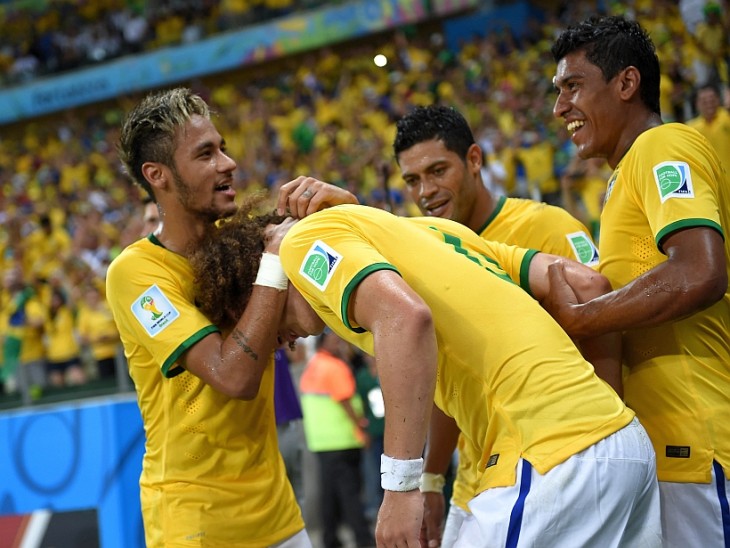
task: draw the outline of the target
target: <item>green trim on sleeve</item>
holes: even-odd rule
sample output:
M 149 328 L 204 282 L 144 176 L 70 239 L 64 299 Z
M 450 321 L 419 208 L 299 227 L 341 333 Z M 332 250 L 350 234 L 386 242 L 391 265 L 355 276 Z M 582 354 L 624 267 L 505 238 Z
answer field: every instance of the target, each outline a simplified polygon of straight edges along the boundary
M 180 366 L 174 367 L 177 360 L 182 354 L 206 336 L 212 333 L 221 331 L 214 325 L 209 325 L 195 333 L 178 346 L 178 347 L 167 359 L 163 364 L 160 370 L 165 378 L 172 378 L 180 374 L 184 371 L 184 368 Z
M 722 227 L 717 223 L 711 220 L 704 218 L 690 218 L 674 222 L 668 225 L 659 232 L 655 238 L 655 242 L 660 252 L 664 253 L 661 242 L 664 238 L 675 231 L 687 228 L 700 227 L 708 227 L 717 230 L 724 240 L 725 239 Z
M 539 252 L 539 251 L 531 249 L 530 248 L 524 256 L 521 263 L 520 270 L 520 280 L 519 284 L 530 296 L 534 298 L 534 296 L 531 290 L 529 282 L 529 272 L 531 263 L 534 258 Z
M 502 209 L 506 201 L 506 196 L 500 196 L 495 207 L 495 208 L 491 214 L 487 219 L 483 225 L 477 230 L 475 232 L 480 235 L 484 232 L 489 225 L 496 217 Z
M 349 301 L 355 289 L 364 278 L 377 271 L 384 270 L 390 270 L 400 274 L 396 267 L 388 263 L 375 263 L 361 270 L 347 285 L 343 293 L 341 305 L 341 315 L 344 325 L 353 332 L 362 333 L 366 331 L 364 328 L 354 327 L 350 324 L 348 314 Z

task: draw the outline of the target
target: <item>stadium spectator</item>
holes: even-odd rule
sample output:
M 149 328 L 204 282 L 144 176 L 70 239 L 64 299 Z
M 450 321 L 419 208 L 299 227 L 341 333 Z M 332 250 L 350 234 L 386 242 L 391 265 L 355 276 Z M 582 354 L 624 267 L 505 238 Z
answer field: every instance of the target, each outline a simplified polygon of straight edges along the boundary
M 143 208 L 143 225 L 141 231 L 140 236 L 145 237 L 153 233 L 158 229 L 160 222 L 160 216 L 158 204 L 153 199 L 148 196 L 143 199 L 144 210 Z
M 695 74 L 695 82 L 699 85 L 710 83 L 728 83 L 726 59 L 728 54 L 728 30 L 720 4 L 709 0 L 702 8 L 703 20 L 696 25 L 693 35 L 695 45 L 698 51 L 694 64 Z
M 95 375 L 97 379 L 113 379 L 116 375 L 116 359 L 121 342 L 119 337 L 119 333 L 108 305 L 100 288 L 96 283 L 92 282 L 86 284 L 82 299 L 78 307 L 77 329 L 81 345 L 89 351 L 94 363 Z
M 380 457 L 383 453 L 385 414 L 383 396 L 374 359 L 370 356 L 359 351 L 354 353 L 356 388 L 363 405 L 364 416 L 367 420 L 366 428 L 369 442 L 364 450 L 362 467 L 363 471 L 364 491 L 363 490 L 365 517 L 374 524 L 384 495 L 380 480 Z
M 81 359 L 80 347 L 77 335 L 76 309 L 70 301 L 67 290 L 61 285 L 61 279 L 53 277 L 50 289 L 50 300 L 44 329 L 45 335 L 47 364 L 47 372 L 49 384 L 54 387 L 77 386 L 85 383 L 87 379 Z
M 303 358 L 303 350 L 296 348 L 292 349 L 277 348 L 275 352 L 275 362 L 274 401 L 279 449 L 285 464 L 287 474 L 300 508 L 303 508 L 305 493 L 303 463 L 305 444 L 302 421 L 303 416 L 299 397 L 290 368 L 290 356 L 299 358 Z
M 48 383 L 46 368 L 46 354 L 44 339 L 47 308 L 43 303 L 38 287 L 27 284 L 24 280 L 22 269 L 17 264 L 4 271 L 2 292 L 0 290 L 0 340 L 2 340 L 2 362 L 3 366 L 0 376 L 9 391 L 19 390 L 26 404 L 39 395 Z
M 730 114 L 721 102 L 721 97 L 719 87 L 713 84 L 708 84 L 697 88 L 695 102 L 698 115 L 685 123 L 691 127 L 695 128 L 708 139 L 715 149 L 721 161 L 727 164 L 727 159 L 730 152 Z
M 307 447 L 317 458 L 319 473 L 319 505 L 324 548 L 336 548 L 342 545 L 337 532 L 342 522 L 352 530 L 357 547 L 364 548 L 375 544 L 364 510 L 362 499 L 362 476 L 361 465 L 362 449 L 369 441 L 367 437 L 367 421 L 364 417 L 362 403 L 356 390 L 356 381 L 350 364 L 346 361 L 350 352 L 349 344 L 328 329 L 317 338 L 316 351 L 307 363 L 300 380 L 300 390 Z
M 730 378 L 726 373 L 730 357 L 726 326 L 730 324 L 730 294 L 728 284 L 730 245 L 725 233 L 730 225 L 727 175 L 713 147 L 697 131 L 682 124 L 662 124 L 659 108 L 659 65 L 652 42 L 637 22 L 618 17 L 588 19 L 560 34 L 552 49 L 557 66 L 555 81 L 558 93 L 553 113 L 565 123 L 582 158 L 604 157 L 614 171 L 609 181 L 602 216 L 599 271 L 609 279 L 615 291 L 579 305 L 556 267 L 550 270 L 552 295 L 545 303 L 571 336 L 579 337 L 623 330 L 623 355 L 628 374 L 624 379 L 625 400 L 645 425 L 655 448 L 662 504 L 663 537 L 667 546 L 728 544 L 727 520 L 730 465 L 730 428 L 725 411 L 730 403 Z

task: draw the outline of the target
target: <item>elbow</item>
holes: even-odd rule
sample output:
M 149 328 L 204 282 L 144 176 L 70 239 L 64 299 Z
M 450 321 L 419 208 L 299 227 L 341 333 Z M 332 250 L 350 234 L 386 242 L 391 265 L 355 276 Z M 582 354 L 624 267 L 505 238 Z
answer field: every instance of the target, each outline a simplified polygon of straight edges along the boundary
M 260 387 L 260 379 L 254 380 L 249 379 L 245 382 L 242 382 L 235 386 L 228 395 L 232 398 L 246 401 L 250 401 L 254 399 L 258 396 Z
M 435 326 L 430 308 L 425 303 L 421 303 L 417 306 L 415 306 L 409 311 L 408 322 L 415 336 L 431 336 L 435 331 Z
M 593 278 L 593 282 L 590 288 L 585 292 L 591 295 L 583 301 L 592 299 L 611 292 L 613 289 L 609 280 L 604 276 L 599 274 Z
M 579 303 L 584 303 L 611 292 L 613 289 L 608 279 L 598 272 L 592 272 L 588 277 L 577 279 L 573 288 Z
M 700 312 L 710 307 L 722 299 L 727 291 L 728 285 L 727 273 L 723 273 L 707 277 L 701 280 L 695 280 L 687 281 L 678 287 L 678 291 L 675 292 L 676 297 L 675 302 L 674 312 L 668 311 L 671 315 L 671 319 L 683 319 Z
M 709 307 L 721 300 L 728 290 L 728 282 L 727 271 L 723 269 L 723 271 L 709 279 L 702 285 L 702 290 L 698 302 L 698 309 L 701 310 Z
M 253 378 L 250 376 L 239 376 L 235 377 L 230 377 L 224 378 L 219 378 L 210 384 L 215 390 L 232 399 L 236 399 L 246 401 L 250 401 L 254 399 L 258 396 L 260 388 L 260 378 Z

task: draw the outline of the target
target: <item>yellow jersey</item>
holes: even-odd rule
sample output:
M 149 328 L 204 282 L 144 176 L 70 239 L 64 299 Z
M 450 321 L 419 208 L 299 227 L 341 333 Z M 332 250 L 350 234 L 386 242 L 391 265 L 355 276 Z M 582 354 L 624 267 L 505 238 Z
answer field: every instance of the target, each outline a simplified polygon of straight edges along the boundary
M 108 270 L 106 294 L 118 328 L 136 390 L 146 435 L 145 453 L 141 480 L 141 499 L 147 546 L 219 546 L 264 547 L 277 543 L 303 529 L 303 521 L 278 450 L 273 397 L 274 370 L 273 361 L 264 372 L 258 396 L 250 401 L 229 398 L 186 371 L 177 362 L 178 357 L 207 335 L 218 330 L 195 306 L 192 268 L 185 258 L 166 249 L 151 235 L 130 245 L 113 261 Z
M 598 251 L 586 227 L 562 208 L 531 200 L 516 198 L 509 198 L 502 196 L 498 200 L 493 212 L 477 232 L 483 239 L 495 241 L 567 257 L 592 267 L 598 265 Z M 459 457 L 457 472 L 454 479 L 452 490 L 452 503 L 468 512 L 468 503 L 475 495 L 475 489 L 478 484 L 476 464 L 481 456 L 475 447 L 467 443 L 461 434 L 458 441 Z
M 689 317 L 651 328 L 637 328 L 624 333 L 623 349 L 628 375 L 624 380 L 625 400 L 636 412 L 654 444 L 659 481 L 709 483 L 713 458 L 722 465 L 726 475 L 730 475 L 730 422 L 726 419 L 730 404 L 730 336 L 730 293 L 726 292 L 723 298 L 712 306 Z M 609 181 L 606 200 L 601 219 L 600 261 L 599 268 L 617 290 L 668 259 L 661 249 L 662 238 L 677 230 L 694 227 L 709 227 L 723 234 L 730 224 L 730 183 L 713 148 L 697 131 L 682 124 L 665 124 L 642 133 L 619 163 Z M 725 261 L 730 270 L 730 245 L 725 238 Z
M 629 423 L 634 416 L 608 385 L 601 381 L 560 326 L 512 278 L 528 290 L 529 262 L 536 252 L 485 240 L 464 226 L 442 218 L 399 218 L 385 211 L 364 206 L 342 205 L 318 212 L 298 222 L 285 237 L 280 248 L 281 262 L 289 279 L 331 329 L 366 352 L 373 354 L 373 335 L 356 325 L 346 313 L 351 297 L 359 282 L 371 273 L 381 270 L 395 270 L 432 309 L 439 352 L 435 404 L 455 420 L 468 442 L 480 449 L 478 493 L 487 488 L 514 485 L 517 460 L 523 456 L 541 474 Z

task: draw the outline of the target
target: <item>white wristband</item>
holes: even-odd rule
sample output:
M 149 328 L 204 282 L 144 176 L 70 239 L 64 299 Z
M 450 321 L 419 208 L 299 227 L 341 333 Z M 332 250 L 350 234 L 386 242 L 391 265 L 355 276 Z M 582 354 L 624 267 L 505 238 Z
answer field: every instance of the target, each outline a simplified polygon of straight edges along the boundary
M 445 482 L 445 478 L 443 474 L 426 473 L 421 474 L 420 492 L 425 493 L 430 492 L 437 493 L 442 493 Z
M 419 488 L 421 475 L 423 468 L 423 458 L 407 460 L 396 459 L 383 454 L 381 457 L 381 485 L 384 490 L 404 492 L 402 491 L 411 491 Z
M 263 252 L 254 285 L 258 285 L 262 286 L 271 287 L 278 290 L 285 291 L 288 287 L 288 280 L 281 265 L 280 257 L 274 253 Z

